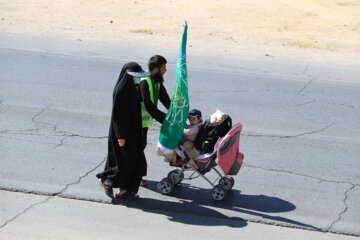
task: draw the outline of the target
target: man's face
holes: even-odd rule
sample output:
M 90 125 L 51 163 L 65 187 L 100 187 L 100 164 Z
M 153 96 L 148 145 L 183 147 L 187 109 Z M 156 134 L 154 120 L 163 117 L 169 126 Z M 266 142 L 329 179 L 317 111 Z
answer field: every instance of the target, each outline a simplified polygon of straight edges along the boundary
M 163 78 L 163 76 L 167 70 L 166 68 L 166 64 L 164 64 L 160 67 L 159 72 L 159 73 Z

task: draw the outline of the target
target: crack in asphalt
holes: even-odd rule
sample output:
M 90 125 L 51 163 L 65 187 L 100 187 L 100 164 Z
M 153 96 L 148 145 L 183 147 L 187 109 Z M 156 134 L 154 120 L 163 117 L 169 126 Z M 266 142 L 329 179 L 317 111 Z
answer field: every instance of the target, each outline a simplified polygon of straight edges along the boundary
M 4 228 L 7 225 L 12 222 L 19 217 L 24 214 L 31 209 L 32 209 L 32 208 L 47 202 L 53 197 L 51 196 L 49 197 L 46 198 L 46 199 L 36 203 L 32 204 L 27 208 L 10 219 L 6 221 L 3 225 L 0 226 L 0 230 Z
M 55 132 L 56 130 L 56 125 L 53 125 L 48 123 L 44 123 L 37 120 L 38 117 L 46 111 L 49 107 L 49 106 L 43 109 L 42 109 L 31 118 L 32 121 L 35 126 L 35 128 L 19 130 L 4 130 L 0 131 L 0 134 L 15 134 L 32 135 L 45 136 L 47 135 L 42 135 L 37 132 L 43 129 L 47 126 L 51 126 L 51 127 Z M 46 126 L 41 128 L 37 126 L 42 124 Z
M 310 65 L 310 63 L 307 63 L 307 64 L 304 69 L 302 73 L 303 74 L 305 75 Z
M 33 116 L 32 120 L 36 127 L 36 125 L 38 125 L 42 124 L 46 126 L 49 126 L 51 130 L 52 129 L 55 134 L 55 136 L 58 136 L 57 125 L 52 124 L 44 122 L 37 121 L 36 118 L 38 117 L 46 111 L 50 106 L 47 106 L 47 107 L 43 109 L 38 113 Z M 69 135 L 65 135 L 59 134 L 63 136 L 64 137 L 60 140 L 59 144 L 55 145 L 55 148 L 57 148 L 63 145 L 65 140 L 68 136 Z M 42 135 L 45 136 L 49 136 L 47 135 Z M 37 129 L 38 131 L 38 128 Z
M 352 110 L 356 108 L 358 106 L 352 105 L 351 105 L 343 103 L 323 103 L 319 102 L 315 99 L 313 99 L 313 100 L 302 103 L 296 104 L 291 107 L 298 107 L 309 104 L 315 103 L 326 104 L 337 107 L 341 107 L 348 108 L 352 109 Z
M 49 107 L 49 106 L 36 113 L 31 119 L 35 126 L 35 129 L 21 130 L 6 130 L 0 131 L 0 133 L 17 134 L 22 134 L 44 136 L 50 136 L 37 133 L 38 131 L 48 127 L 53 130 L 56 136 L 63 136 L 59 144 L 56 145 L 55 148 L 62 146 L 67 138 L 72 137 L 76 137 L 94 139 L 106 139 L 107 136 L 98 137 L 90 136 L 85 136 L 67 131 L 59 131 L 56 125 L 44 122 L 38 121 L 37 118 L 45 112 Z M 345 191 L 343 201 L 344 205 L 344 209 L 339 213 L 337 219 L 334 220 L 326 231 L 331 232 L 335 224 L 341 221 L 343 215 L 347 212 L 348 208 L 347 202 L 349 194 L 358 184 L 354 184 L 350 182 L 344 181 L 327 180 L 321 178 L 299 173 L 289 171 L 272 169 L 268 169 L 252 165 L 243 164 L 247 167 L 262 169 L 262 170 L 286 173 L 318 180 L 320 181 L 336 183 L 347 184 L 352 186 Z M 61 197 L 60 195 L 62 194 L 72 186 L 80 183 L 82 179 L 86 177 L 95 170 L 99 167 L 105 162 L 106 158 L 104 158 L 101 162 L 92 169 L 87 172 L 76 181 L 65 185 L 65 187 L 58 192 L 50 194 L 47 198 L 39 202 L 32 204 L 24 210 L 13 217 L 0 226 L 0 230 L 33 208 L 42 204 L 46 203 L 55 197 Z M 293 138 L 316 133 L 322 132 L 336 124 L 335 122 L 328 125 L 323 128 L 311 132 L 303 133 L 295 135 L 284 136 L 278 135 L 266 135 L 242 134 L 250 137 L 265 137 L 288 138 Z M 306 90 L 313 80 L 312 78 L 304 87 L 296 93 L 300 94 Z M 295 106 L 299 106 L 307 104 L 313 103 L 317 100 L 313 99 L 312 101 L 296 105 Z M 155 125 L 153 130 L 156 130 L 161 128 Z M 303 73 L 305 74 L 309 65 L 309 63 Z M 45 194 L 39 194 L 42 195 L 47 195 Z M 0 100 L 0 104 L 2 103 Z
M 355 184 L 351 182 L 347 181 L 340 181 L 324 179 L 319 177 L 316 177 L 309 175 L 301 173 L 299 173 L 291 171 L 275 169 L 268 168 L 264 168 L 259 166 L 243 163 L 243 166 L 251 168 L 261 169 L 261 170 L 274 172 L 283 173 L 294 175 L 298 176 L 305 177 L 320 181 L 321 182 L 326 182 L 340 184 L 348 184 L 356 186 L 360 186 L 360 184 Z
M 47 108 L 42 109 L 34 115 L 31 119 L 35 127 L 31 129 L 17 130 L 4 130 L 0 131 L 0 134 L 17 134 L 33 136 L 38 136 L 49 137 L 54 136 L 56 137 L 61 136 L 64 138 L 61 138 L 59 144 L 55 144 L 55 148 L 61 147 L 64 143 L 65 139 L 71 137 L 76 137 L 88 139 L 105 139 L 109 137 L 105 136 L 86 136 L 74 133 L 67 131 L 59 131 L 57 125 L 39 121 L 39 120 L 36 119 L 45 112 L 50 106 L 45 107 Z M 45 134 L 40 134 L 39 131 L 44 129 L 48 126 L 54 133 L 53 135 Z
M 332 229 L 335 224 L 341 221 L 342 215 L 346 213 L 348 209 L 347 201 L 349 193 L 352 189 L 353 190 L 357 185 L 359 188 L 360 184 L 355 184 L 351 182 L 345 181 L 339 181 L 324 179 L 319 177 L 315 177 L 310 175 L 298 173 L 290 171 L 274 169 L 270 169 L 257 166 L 253 165 L 249 165 L 244 163 L 243 165 L 246 167 L 260 169 L 265 171 L 269 171 L 281 173 L 284 173 L 298 176 L 305 177 L 316 180 L 318 180 L 321 182 L 326 182 L 340 184 L 349 184 L 350 188 L 345 191 L 344 196 L 343 202 L 344 206 L 344 210 L 341 211 L 338 215 L 337 219 L 333 221 L 330 225 L 326 230 L 326 232 L 333 232 Z
M 20 141 L 32 144 L 34 144 L 34 140 L 33 140 L 22 138 L 11 137 L 10 135 L 10 137 L 6 136 L 7 137 L 0 135 L 0 138 L 6 138 L 4 139 L 9 140 Z M 55 146 L 58 144 L 47 142 L 40 142 L 40 144 L 46 145 L 50 145 L 54 146 L 55 144 Z
M 335 224 L 341 221 L 342 217 L 342 215 L 346 213 L 348 209 L 347 201 L 349 194 L 349 192 L 353 190 L 357 185 L 356 184 L 352 184 L 352 186 L 348 189 L 345 191 L 344 196 L 343 202 L 344 206 L 344 210 L 342 211 L 338 214 L 338 218 L 332 222 L 330 226 L 327 230 L 327 231 L 331 231 L 331 230 Z
M 36 125 L 36 123 L 43 124 L 46 126 L 50 126 L 55 134 L 55 136 L 59 136 L 59 135 L 63 137 L 58 145 L 55 146 L 55 148 L 57 148 L 63 145 L 66 138 L 73 137 L 77 137 L 89 139 L 105 139 L 108 137 L 106 136 L 97 137 L 91 136 L 86 136 L 74 133 L 67 131 L 59 131 L 57 125 L 55 125 L 38 121 L 36 121 L 36 118 L 45 112 L 49 107 L 49 106 L 47 107 L 43 109 L 32 118 L 33 121 Z
M 358 106 L 346 104 L 344 103 L 324 103 L 320 102 L 315 99 L 313 99 L 313 100 L 302 103 L 296 104 L 291 106 L 294 107 L 298 107 L 309 104 L 316 103 L 325 104 L 337 107 L 351 108 L 349 109 L 353 110 L 358 107 Z
M 301 89 L 296 92 L 296 95 L 306 96 L 309 92 L 308 88 L 312 83 L 312 82 L 316 80 L 316 77 L 312 76 L 311 74 L 307 74 L 307 72 L 310 66 L 310 63 L 308 63 L 305 67 L 302 73 L 304 75 L 310 78 Z M 354 109 L 356 106 L 348 104 L 342 103 L 344 104 L 336 103 L 326 103 L 330 105 L 331 105 L 344 107 L 352 109 Z M 294 107 L 298 107 L 304 105 L 312 103 L 314 103 L 318 100 L 314 99 L 311 101 L 307 101 L 309 102 L 302 103 L 295 105 L 294 106 Z
M 309 104 L 317 102 L 316 101 L 316 99 L 312 99 L 314 100 L 310 101 L 298 104 L 294 105 L 293 106 L 293 107 L 297 107 Z
M 32 120 L 35 126 L 43 124 L 44 126 L 46 126 L 42 128 L 35 128 L 35 131 L 37 131 L 45 128 L 47 126 L 48 126 L 54 130 L 52 131 L 56 131 L 57 127 L 56 125 L 48 123 L 41 122 L 35 119 L 37 118 L 41 115 L 47 110 L 48 110 L 50 106 L 48 106 L 43 109 L 42 109 L 36 114 L 32 117 Z
M 39 121 L 36 121 L 36 118 L 40 116 L 41 114 L 45 112 L 45 109 L 46 111 L 49 107 L 48 105 L 46 108 L 42 109 L 32 117 L 32 120 L 34 124 L 39 123 Z
M 33 135 L 44 136 L 44 135 L 36 133 L 25 133 L 27 132 L 31 132 L 35 130 L 33 129 L 25 129 L 23 130 L 4 130 L 0 131 L 0 134 L 14 134 L 29 135 Z
M 66 199 L 70 199 L 93 202 L 104 203 L 108 204 L 108 201 L 104 201 L 85 198 L 70 196 L 62 195 L 70 186 L 75 185 L 80 183 L 83 178 L 87 176 L 94 171 L 99 167 L 105 162 L 106 158 L 92 169 L 79 178 L 78 180 L 72 183 L 66 185 L 63 189 L 58 192 L 50 194 L 48 193 L 39 193 L 27 191 L 27 192 L 15 189 L 8 189 L 0 187 L 0 190 L 5 190 L 15 192 L 23 192 L 31 194 L 50 196 L 42 201 L 31 205 L 26 209 L 9 220 L 4 224 L 0 228 L 0 229 L 4 227 L 8 224 L 13 221 L 20 216 L 24 214 L 29 210 L 34 207 L 40 205 L 49 201 L 54 197 L 58 197 Z M 345 184 L 349 184 L 352 186 L 345 191 L 344 201 L 345 209 L 340 212 L 337 219 L 333 221 L 330 227 L 325 229 L 318 229 L 320 228 L 311 229 L 299 227 L 294 227 L 301 229 L 318 231 L 323 232 L 329 232 L 337 234 L 353 235 L 345 232 L 336 232 L 331 229 L 336 223 L 340 221 L 343 214 L 347 212 L 348 207 L 346 202 L 348 198 L 349 192 L 355 188 L 355 186 L 360 186 L 360 184 L 356 184 L 346 181 L 327 180 L 322 178 L 290 171 L 274 169 L 269 169 L 253 165 L 249 165 L 244 163 L 244 167 L 255 168 L 260 169 L 266 171 L 270 171 L 288 174 L 292 174 L 298 176 L 310 178 L 322 182 L 327 182 Z M 263 222 L 249 219 L 238 218 L 243 221 L 258 222 L 263 224 L 274 225 L 278 225 L 275 223 Z M 288 225 L 283 227 L 289 227 Z
M 330 105 L 344 107 L 353 109 L 357 107 L 356 106 L 343 103 L 327 103 Z
M 107 136 L 86 136 L 74 133 L 67 131 L 57 131 L 57 133 L 58 133 L 62 136 L 67 137 L 65 138 L 70 137 L 76 137 L 90 139 L 106 139 L 109 137 Z
M 301 136 L 314 134 L 322 132 L 335 125 L 336 123 L 334 122 L 318 130 L 313 131 L 304 133 L 302 133 L 295 135 L 289 135 L 285 136 L 281 135 L 276 135 L 258 134 L 244 134 L 246 133 L 241 134 L 241 135 L 249 137 L 262 137 L 279 138 L 281 139 L 286 138 L 292 138 L 301 137 Z
M 79 184 L 83 178 L 87 177 L 89 174 L 93 172 L 98 168 L 105 162 L 107 158 L 105 157 L 104 159 L 93 168 L 87 172 L 83 175 L 78 178 L 78 180 L 72 183 L 67 184 L 63 189 L 56 193 L 55 194 L 54 196 L 57 196 L 63 193 L 64 192 L 71 186 Z
M 298 95 L 305 96 L 306 96 L 309 91 L 307 89 L 310 85 L 314 79 L 310 79 L 300 90 L 298 90 L 296 94 Z M 304 94 L 301 93 L 303 92 L 306 91 L 306 93 Z
M 67 136 L 63 138 L 59 141 L 61 142 L 54 147 L 56 148 L 61 147 L 64 143 L 64 142 L 67 137 Z
M 303 74 L 311 78 L 301 89 L 296 92 L 297 96 L 298 95 L 306 96 L 309 91 L 307 89 L 311 84 L 314 79 L 315 81 L 315 77 L 313 77 L 310 75 L 306 74 L 307 70 L 309 69 L 310 63 L 306 63 L 308 64 L 305 67 L 305 68 L 302 73 Z M 301 93 L 303 92 L 306 91 L 306 93 L 304 94 Z
M 60 133 L 61 137 L 62 136 L 64 137 L 61 139 L 59 144 L 54 147 L 56 148 L 60 147 L 64 144 L 65 140 L 66 139 L 72 137 L 77 137 L 87 139 L 106 139 L 109 137 L 105 136 L 98 137 L 96 136 L 85 136 L 73 133 L 66 131 L 59 131 L 56 133 Z
M 259 223 L 269 225 L 288 227 L 292 228 L 301 229 L 312 231 L 317 231 L 325 233 L 328 232 L 336 234 L 354 236 L 358 236 L 358 235 L 346 232 L 337 232 L 330 229 L 332 228 L 322 229 L 311 226 L 311 228 L 304 227 L 298 226 L 293 226 L 285 225 L 258 220 L 242 218 L 238 217 L 224 217 L 227 219 L 238 220 Z M 79 181 L 68 185 L 64 189 L 57 193 L 53 194 L 54 196 L 50 197 L 43 201 L 32 205 L 36 206 L 48 201 L 55 196 L 60 198 L 77 200 L 84 201 L 100 203 L 109 204 L 109 201 L 96 199 L 87 198 L 79 197 L 64 195 L 59 195 L 64 192 L 66 188 L 70 185 L 79 183 L 81 180 L 80 178 Z M 320 178 L 302 174 L 298 174 L 294 173 L 295 175 L 306 176 L 315 179 L 320 179 L 323 181 L 327 181 L 339 183 L 348 183 L 348 182 L 325 180 Z M 346 196 L 344 199 L 344 201 L 347 199 L 349 191 L 353 189 L 353 186 L 345 192 Z M 46 193 L 42 193 L 26 192 L 26 193 L 38 195 L 47 195 Z M 292 173 L 286 171 L 276 170 L 279 172 Z M 144 209 L 158 209 L 156 208 L 150 208 L 144 207 Z M 18 192 L 22 191 L 7 190 L 9 191 Z M 342 211 L 340 215 L 346 212 L 346 211 Z M 206 215 L 198 215 L 201 216 L 210 217 Z M 352 185 L 359 186 L 357 183 Z M 192 214 L 190 213 L 182 213 L 185 214 Z M 345 209 L 347 210 L 347 204 Z M 168 209 L 163 211 L 169 211 Z M 178 212 L 176 211 L 170 211 L 173 212 Z M 249 167 L 253 166 L 247 165 Z M 264 170 L 268 170 L 263 168 L 262 168 Z M 115 204 L 111 202 L 110 204 Z M 24 214 L 22 213 L 17 215 Z M 30 206 L 33 207 L 35 206 Z M 218 217 L 221 218 L 223 217 Z
M 37 132 L 48 127 L 55 133 L 51 136 L 58 136 L 59 134 L 64 137 L 59 141 L 61 142 L 54 147 L 57 148 L 63 145 L 66 138 L 73 137 L 89 138 L 100 139 L 104 139 L 108 137 L 98 137 L 84 136 L 66 131 L 59 131 L 56 125 L 44 122 L 37 120 L 37 118 L 45 112 L 49 107 L 48 105 L 46 108 L 42 109 L 34 115 L 31 119 L 35 127 L 31 129 L 19 130 L 4 130 L 0 131 L 0 134 L 17 134 L 35 136 L 40 136 L 49 137 L 52 135 L 46 134 L 41 134 Z M 10 219 L 0 226 L 0 229 L 4 228 L 7 225 L 15 220 L 19 217 L 27 212 L 31 209 L 37 206 L 45 203 L 49 201 L 53 198 L 60 195 L 64 192 L 71 186 L 80 183 L 82 179 L 86 177 L 100 166 L 105 162 L 106 158 L 99 163 L 99 164 L 79 178 L 78 180 L 72 183 L 67 184 L 63 189 L 56 193 L 50 194 L 46 194 L 42 193 L 39 195 L 50 195 L 46 199 L 36 203 L 32 204 L 21 212 L 16 215 Z M 12 189 L 4 189 L 9 191 L 15 191 Z M 1 190 L 4 190 L 2 187 Z M 30 193 L 32 192 L 27 192 Z
M 12 134 L 21 135 L 32 136 L 51 137 L 57 137 L 61 136 L 64 138 L 61 138 L 59 144 L 55 144 L 55 148 L 57 148 L 63 145 L 66 138 L 73 137 L 77 137 L 87 139 L 106 139 L 109 137 L 105 136 L 86 136 L 69 132 L 67 131 L 54 131 L 56 132 L 52 135 L 47 134 L 33 133 L 39 130 L 37 129 L 30 129 L 28 130 L 6 130 L 0 131 L 0 134 Z M 16 139 L 18 140 L 27 141 L 29 140 L 23 139 Z
M 64 188 L 58 192 L 53 193 L 44 200 L 41 201 L 36 203 L 32 204 L 24 210 L 5 222 L 4 224 L 0 225 L 0 230 L 2 229 L 10 223 L 14 221 L 19 217 L 26 213 L 27 212 L 31 209 L 42 204 L 46 203 L 55 197 L 59 196 L 60 195 L 64 192 L 71 186 L 79 184 L 83 178 L 87 177 L 89 174 L 93 172 L 98 168 L 106 161 L 106 156 L 102 161 L 93 168 L 87 172 L 83 175 L 79 177 L 77 181 L 67 184 L 66 184 Z M 15 192 L 19 192 L 12 189 L 10 189 L 0 188 L 0 190 L 5 190 Z M 44 194 L 37 194 L 40 195 L 46 195 Z

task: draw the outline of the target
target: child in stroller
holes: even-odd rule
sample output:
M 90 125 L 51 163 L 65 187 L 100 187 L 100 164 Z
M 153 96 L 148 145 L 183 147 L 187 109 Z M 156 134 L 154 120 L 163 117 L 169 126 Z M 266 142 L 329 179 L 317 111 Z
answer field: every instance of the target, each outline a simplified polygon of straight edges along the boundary
M 195 140 L 202 124 L 202 122 L 203 124 L 201 111 L 196 109 L 192 109 L 188 114 L 188 120 L 190 124 L 185 126 L 182 137 L 179 143 L 179 148 L 181 144 L 184 151 L 188 154 L 190 158 L 195 159 L 200 155 L 200 151 L 196 149 L 195 144 Z M 159 143 L 158 144 L 158 154 L 159 156 L 163 156 L 165 157 L 164 161 L 167 162 L 171 162 L 176 163 L 175 159 L 176 155 L 172 150 L 166 148 Z
M 208 119 L 200 125 L 199 130 L 194 143 L 196 151 L 201 153 L 194 156 L 189 156 L 188 151 L 185 151 L 182 141 L 174 152 L 169 151 L 162 146 L 158 144 L 158 153 L 162 152 L 165 157 L 167 154 L 168 161 L 172 167 L 177 167 L 178 169 L 169 172 L 167 177 L 161 180 L 158 184 L 158 189 L 161 193 L 166 195 L 171 193 L 176 185 L 180 185 L 182 180 L 186 179 L 190 180 L 201 177 L 207 181 L 213 188 L 211 192 L 212 198 L 217 201 L 223 200 L 226 196 L 227 192 L 231 190 L 234 184 L 234 179 L 227 175 L 236 175 L 241 166 L 243 158 L 243 154 L 238 152 L 240 133 L 243 125 L 238 124 L 231 129 L 233 123 L 229 115 L 222 114 L 218 120 L 212 121 Z M 213 183 L 204 175 L 213 169 L 220 176 Z M 186 178 L 184 176 L 184 171 L 192 171 L 192 174 Z M 224 176 L 214 167 L 218 165 L 223 170 Z M 215 186 L 215 182 L 220 178 L 219 182 Z M 172 161 L 168 160 L 172 157 Z
M 190 124 L 185 127 L 184 132 L 179 144 L 182 145 L 183 148 L 190 158 L 195 159 L 200 155 L 200 151 L 195 147 L 195 140 L 197 136 L 201 126 L 203 122 L 202 120 L 202 116 L 201 111 L 196 109 L 192 109 L 189 113 L 188 116 L 188 120 Z

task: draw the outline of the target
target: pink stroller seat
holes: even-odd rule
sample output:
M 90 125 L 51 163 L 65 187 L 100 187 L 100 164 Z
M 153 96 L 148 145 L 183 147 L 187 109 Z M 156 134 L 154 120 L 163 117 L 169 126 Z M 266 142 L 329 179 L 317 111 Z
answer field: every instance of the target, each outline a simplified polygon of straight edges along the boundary
M 217 158 L 215 161 L 217 164 L 223 171 L 225 175 L 236 175 L 240 169 L 243 161 L 244 156 L 239 150 L 240 135 L 242 128 L 242 124 L 237 124 L 226 134 L 217 147 Z

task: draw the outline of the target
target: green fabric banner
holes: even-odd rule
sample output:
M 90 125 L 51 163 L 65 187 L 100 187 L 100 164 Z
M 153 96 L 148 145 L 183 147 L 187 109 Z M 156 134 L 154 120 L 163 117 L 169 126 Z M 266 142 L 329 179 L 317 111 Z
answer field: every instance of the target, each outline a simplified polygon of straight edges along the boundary
M 164 121 L 162 124 L 159 140 L 160 144 L 167 148 L 171 149 L 175 149 L 181 139 L 186 122 L 189 111 L 189 106 L 188 87 L 187 76 L 186 53 L 187 31 L 187 25 L 185 25 L 178 57 L 176 72 L 177 83 L 173 92 L 171 99 L 171 104 Z

